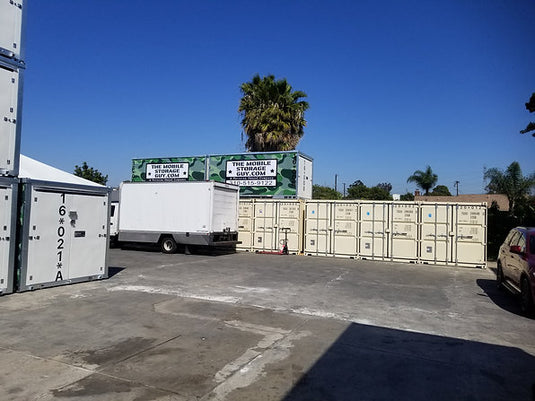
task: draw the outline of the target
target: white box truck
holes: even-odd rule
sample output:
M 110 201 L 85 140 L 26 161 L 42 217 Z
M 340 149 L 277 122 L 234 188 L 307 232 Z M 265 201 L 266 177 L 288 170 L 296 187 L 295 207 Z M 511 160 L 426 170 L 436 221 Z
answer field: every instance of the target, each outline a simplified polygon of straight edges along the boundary
M 111 241 L 122 243 L 146 243 L 159 244 L 163 253 L 175 253 L 179 245 L 224 246 L 238 244 L 238 219 L 239 187 L 232 185 L 210 181 L 202 182 L 154 182 L 122 183 L 119 189 L 119 203 L 113 207 L 114 211 L 111 221 L 116 231 L 110 229 Z

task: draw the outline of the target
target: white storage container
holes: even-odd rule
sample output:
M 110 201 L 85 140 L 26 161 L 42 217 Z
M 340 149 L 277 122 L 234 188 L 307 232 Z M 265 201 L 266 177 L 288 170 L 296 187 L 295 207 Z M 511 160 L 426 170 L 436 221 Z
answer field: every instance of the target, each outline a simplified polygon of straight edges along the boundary
M 238 219 L 238 241 L 241 241 L 235 248 L 242 250 L 251 251 L 253 242 L 253 222 L 254 210 L 253 199 L 247 200 L 240 200 L 239 204 Z
M 417 249 L 418 239 L 418 205 L 410 202 L 391 203 L 391 217 L 390 235 L 391 241 L 389 257 L 393 260 L 397 260 L 415 262 L 418 260 L 418 253 Z
M 424 263 L 441 264 L 450 264 L 455 263 L 452 253 L 453 235 L 452 227 L 453 223 L 453 211 L 455 208 L 455 204 L 422 203 L 420 206 L 420 219 L 421 223 L 419 253 L 420 261 Z
M 332 254 L 331 245 L 332 216 L 331 212 L 332 208 L 332 202 L 328 201 L 307 201 L 305 205 L 305 253 L 309 255 L 322 255 L 326 256 Z
M 459 265 L 486 267 L 486 248 L 487 240 L 486 236 L 487 228 L 487 209 L 486 204 L 480 204 L 464 205 L 460 204 L 456 206 L 454 213 L 455 225 L 454 231 L 455 235 L 455 245 L 454 252 L 456 264 Z
M 14 288 L 14 279 L 16 263 L 15 257 L 16 245 L 17 202 L 17 198 L 18 184 L 17 180 L 9 178 L 0 178 L 0 294 L 7 294 L 13 292 Z
M 0 56 L 15 60 L 23 60 L 23 48 L 22 43 L 24 12 L 24 8 L 25 0 L 4 0 L 0 2 Z
M 84 281 L 106 278 L 108 274 L 107 264 L 109 203 L 108 198 L 109 191 L 106 187 L 88 186 L 27 179 L 22 179 L 23 196 L 22 211 L 22 238 L 20 262 L 20 278 L 18 290 L 23 291 Z
M 277 250 L 276 225 L 277 218 L 276 211 L 276 204 L 271 200 L 264 200 L 260 199 L 254 201 L 253 208 L 253 228 L 254 232 L 253 245 L 253 249 L 257 251 L 273 251 Z
M 0 60 L 0 175 L 14 176 L 18 176 L 19 164 L 22 104 L 22 70 L 13 67 Z
M 355 201 L 343 202 L 338 202 L 336 201 L 332 203 L 333 228 L 332 233 L 332 253 L 336 256 L 356 257 L 358 254 L 358 245 L 359 215 L 359 203 Z
M 360 257 L 364 259 L 370 259 L 385 260 L 389 257 L 387 236 L 389 228 L 389 203 L 383 202 L 373 202 L 363 201 L 360 205 Z

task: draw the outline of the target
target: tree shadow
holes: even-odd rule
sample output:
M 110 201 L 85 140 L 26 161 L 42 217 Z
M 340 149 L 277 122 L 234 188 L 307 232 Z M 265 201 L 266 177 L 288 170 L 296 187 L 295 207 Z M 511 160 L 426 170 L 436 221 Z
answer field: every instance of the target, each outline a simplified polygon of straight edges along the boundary
M 478 342 L 358 324 L 351 324 L 309 370 L 303 374 L 282 401 L 327 401 L 390 400 L 424 401 L 433 400 L 443 401 L 461 400 L 532 400 L 535 380 L 535 358 L 521 349 Z

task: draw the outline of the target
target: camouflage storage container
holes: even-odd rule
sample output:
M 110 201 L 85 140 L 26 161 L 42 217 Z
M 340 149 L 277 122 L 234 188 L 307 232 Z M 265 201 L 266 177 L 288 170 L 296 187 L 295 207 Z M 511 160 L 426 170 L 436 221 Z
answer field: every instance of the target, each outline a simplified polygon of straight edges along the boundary
M 214 155 L 191 157 L 179 157 L 140 159 L 133 159 L 132 176 L 132 182 L 151 181 L 169 181 L 188 180 L 192 181 L 209 180 L 231 184 L 240 185 L 240 196 L 254 198 L 289 198 L 312 199 L 312 158 L 296 151 L 283 152 L 249 153 L 222 155 Z

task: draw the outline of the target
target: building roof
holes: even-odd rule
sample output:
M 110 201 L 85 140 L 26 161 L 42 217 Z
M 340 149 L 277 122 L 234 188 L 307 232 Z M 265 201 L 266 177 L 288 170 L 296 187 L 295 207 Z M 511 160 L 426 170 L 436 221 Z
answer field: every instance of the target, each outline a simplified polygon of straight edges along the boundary
M 489 209 L 495 201 L 500 211 L 509 211 L 509 204 L 508 197 L 503 194 L 462 194 L 464 195 L 452 196 L 431 196 L 417 195 L 414 200 L 418 202 L 442 202 L 465 203 L 481 203 L 486 202 Z

